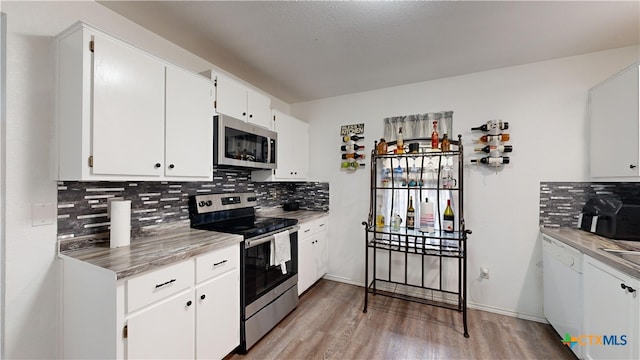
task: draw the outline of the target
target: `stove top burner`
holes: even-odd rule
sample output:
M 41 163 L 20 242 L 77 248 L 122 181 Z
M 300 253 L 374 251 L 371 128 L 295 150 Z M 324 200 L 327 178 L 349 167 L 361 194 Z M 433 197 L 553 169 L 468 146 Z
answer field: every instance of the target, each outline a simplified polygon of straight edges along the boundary
M 268 217 L 245 217 L 247 218 L 235 219 L 232 221 L 214 223 L 197 226 L 200 229 L 243 235 L 244 239 L 248 239 L 289 227 L 298 224 L 298 219 Z

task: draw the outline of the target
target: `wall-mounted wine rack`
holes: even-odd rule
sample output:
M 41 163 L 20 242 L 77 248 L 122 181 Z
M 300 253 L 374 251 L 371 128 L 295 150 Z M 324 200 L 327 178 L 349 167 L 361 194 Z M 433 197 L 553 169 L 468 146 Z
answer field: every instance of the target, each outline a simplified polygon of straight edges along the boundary
M 341 135 L 342 139 L 341 152 L 341 169 L 342 169 L 348 172 L 353 172 L 358 169 L 365 167 L 364 145 L 359 144 L 357 141 L 364 140 L 364 124 L 354 124 L 352 125 L 345 125 L 341 126 Z
M 513 146 L 505 144 L 510 140 L 510 135 L 507 131 L 509 128 L 509 123 L 501 120 L 490 120 L 480 126 L 471 128 L 471 130 L 477 130 L 485 133 L 477 141 L 481 145 L 473 150 L 486 154 L 482 158 L 471 159 L 471 163 L 484 165 L 497 168 L 505 164 L 509 164 L 511 161 L 510 157 L 504 154 L 509 153 L 513 151 Z

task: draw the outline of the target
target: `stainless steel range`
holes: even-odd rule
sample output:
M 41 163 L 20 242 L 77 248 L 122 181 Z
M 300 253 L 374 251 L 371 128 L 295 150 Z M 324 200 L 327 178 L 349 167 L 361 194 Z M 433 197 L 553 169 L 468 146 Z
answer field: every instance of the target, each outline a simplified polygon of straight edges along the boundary
M 189 210 L 191 227 L 201 229 L 242 235 L 244 238 L 241 257 L 241 343 L 237 351 L 244 353 L 258 341 L 298 305 L 297 285 L 298 277 L 297 244 L 299 227 L 296 219 L 261 217 L 255 215 L 256 197 L 253 193 L 224 194 L 197 195 L 189 197 Z M 288 230 L 290 250 L 290 260 L 286 261 L 285 266 L 273 265 L 272 252 L 274 240 L 278 234 Z

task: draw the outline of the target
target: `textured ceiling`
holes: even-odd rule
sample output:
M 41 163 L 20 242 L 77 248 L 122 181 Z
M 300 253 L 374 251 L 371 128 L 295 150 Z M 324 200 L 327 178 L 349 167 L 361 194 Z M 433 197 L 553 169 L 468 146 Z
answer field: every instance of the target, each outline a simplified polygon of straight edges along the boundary
M 105 6 L 286 102 L 292 103 L 382 88 L 621 47 L 640 43 L 640 1 L 597 1 L 495 2 L 472 1 L 386 2 L 179 1 L 97 1 Z

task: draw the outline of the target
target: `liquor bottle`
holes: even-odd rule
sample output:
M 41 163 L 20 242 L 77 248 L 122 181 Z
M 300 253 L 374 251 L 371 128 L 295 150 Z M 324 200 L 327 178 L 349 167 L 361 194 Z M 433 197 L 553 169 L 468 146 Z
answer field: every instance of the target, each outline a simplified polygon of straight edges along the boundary
M 420 203 L 420 231 L 430 233 L 434 232 L 435 219 L 434 214 L 434 206 L 433 202 L 429 202 L 428 198 L 425 198 L 425 202 Z
M 495 141 L 501 141 L 505 142 L 510 140 L 510 135 L 507 133 L 503 134 L 495 135 L 486 135 L 482 136 L 477 140 L 480 142 L 485 143 L 489 143 Z
M 364 139 L 364 136 L 352 135 L 345 135 L 347 136 L 343 136 L 343 142 L 347 142 L 350 140 L 354 141 L 358 141 Z
M 364 145 L 350 144 L 346 144 L 348 145 L 342 145 L 341 148 L 342 151 L 346 151 L 351 152 L 359 150 L 364 148 Z
M 404 144 L 402 131 L 402 127 L 400 127 L 397 139 L 396 153 L 399 154 L 403 154 L 404 152 Z
M 431 136 L 431 147 L 432 149 L 436 149 L 440 146 L 438 146 L 439 142 L 439 136 L 437 130 L 437 126 L 438 122 L 434 120 L 433 125 L 433 130 Z
M 383 212 L 382 204 L 379 205 L 378 213 L 376 217 L 376 226 L 377 228 L 381 228 L 384 227 L 385 218 Z
M 406 221 L 406 225 L 407 229 L 414 229 L 415 227 L 415 210 L 413 206 L 413 199 L 411 195 L 409 198 L 409 205 L 407 209 Z
M 386 155 L 388 147 L 386 142 L 384 138 L 381 138 L 380 141 L 377 146 L 377 154 L 380 155 Z
M 471 162 L 474 163 L 493 164 L 507 164 L 510 162 L 510 158 L 507 156 L 502 156 L 500 157 L 485 157 L 478 159 L 472 159 Z
M 454 231 L 454 213 L 451 207 L 451 201 L 449 198 L 447 201 L 447 205 L 443 214 L 443 230 L 450 233 Z
M 444 133 L 443 138 L 441 145 L 441 150 L 444 152 L 450 151 L 450 142 L 446 133 L 445 135 Z
M 362 159 L 366 156 L 364 154 L 352 153 L 348 153 L 346 154 L 342 154 L 342 159 Z
M 475 130 L 488 131 L 492 129 L 494 129 L 505 130 L 509 128 L 509 123 L 507 122 L 492 120 L 491 120 L 486 123 L 480 126 L 476 127 L 472 127 L 471 130 Z
M 478 151 L 489 153 L 493 151 L 506 152 L 512 152 L 512 146 L 510 145 L 487 145 L 483 147 L 478 147 L 473 150 Z

